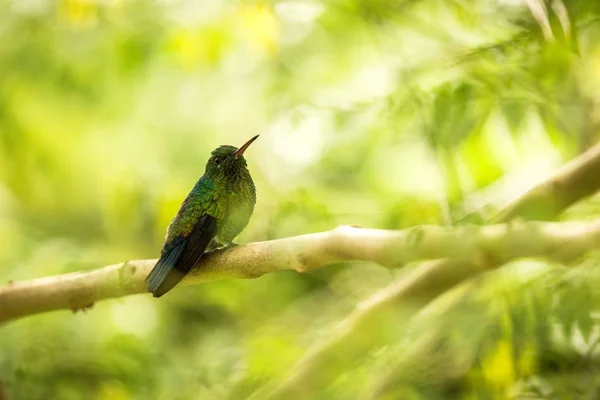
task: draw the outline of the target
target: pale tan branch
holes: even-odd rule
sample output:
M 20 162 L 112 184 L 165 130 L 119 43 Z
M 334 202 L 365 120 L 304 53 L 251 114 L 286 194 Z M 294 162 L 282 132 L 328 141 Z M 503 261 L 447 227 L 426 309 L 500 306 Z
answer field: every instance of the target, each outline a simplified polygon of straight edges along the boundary
M 285 270 L 308 271 L 342 261 L 369 261 L 388 266 L 401 265 L 409 261 L 448 258 L 472 262 L 484 268 L 518 257 L 535 256 L 544 256 L 567 262 L 600 244 L 600 220 L 591 222 L 545 223 L 521 223 L 480 227 L 445 228 L 434 226 L 426 226 L 400 231 L 392 231 L 356 228 L 345 226 L 331 231 L 250 244 L 208 254 L 182 281 L 182 285 L 227 278 L 254 278 L 270 272 Z M 140 260 L 126 262 L 89 271 L 8 284 L 0 288 L 0 321 L 57 309 L 75 309 L 84 308 L 99 300 L 145 292 L 144 279 L 157 260 Z

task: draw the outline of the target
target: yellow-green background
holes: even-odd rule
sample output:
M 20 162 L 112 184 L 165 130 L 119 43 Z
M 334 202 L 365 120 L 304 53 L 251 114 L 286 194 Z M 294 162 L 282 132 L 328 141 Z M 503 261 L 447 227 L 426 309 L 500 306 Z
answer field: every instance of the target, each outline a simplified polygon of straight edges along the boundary
M 378 228 L 401 228 L 414 225 L 477 222 L 595 142 L 600 114 L 600 2 L 588 0 L 565 1 L 568 25 L 547 5 L 552 38 L 545 37 L 524 1 L 397 0 L 273 1 L 0 0 L 0 283 L 89 269 L 125 260 L 158 257 L 167 224 L 203 170 L 210 151 L 220 144 L 240 145 L 258 132 L 262 135 L 245 154 L 259 194 L 251 222 L 236 242 L 245 243 L 331 229 L 343 223 Z M 322 340 L 358 302 L 394 279 L 395 272 L 366 263 L 331 267 L 304 275 L 286 271 L 251 280 L 224 281 L 179 289 L 156 301 L 146 294 L 98 303 L 88 313 L 52 312 L 0 326 L 0 383 L 8 399 L 202 399 L 241 398 L 271 378 L 281 377 L 310 345 Z M 509 387 L 519 378 L 506 349 L 507 338 L 469 378 L 472 387 Z M 332 362 L 333 382 L 318 398 L 353 399 L 369 375 L 368 364 L 347 369 Z M 588 218 L 599 212 L 593 201 L 573 215 Z

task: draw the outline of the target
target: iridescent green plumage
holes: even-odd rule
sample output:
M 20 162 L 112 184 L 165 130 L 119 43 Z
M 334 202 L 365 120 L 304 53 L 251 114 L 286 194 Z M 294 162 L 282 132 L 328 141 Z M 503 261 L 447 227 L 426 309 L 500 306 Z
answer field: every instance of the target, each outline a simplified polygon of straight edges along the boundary
M 252 214 L 256 200 L 255 187 L 242 154 L 258 135 L 238 149 L 232 146 L 221 146 L 213 151 L 207 163 L 205 173 L 197 182 L 169 226 L 160 259 L 146 279 L 148 290 L 159 298 L 177 284 L 206 251 L 231 243 L 247 224 Z

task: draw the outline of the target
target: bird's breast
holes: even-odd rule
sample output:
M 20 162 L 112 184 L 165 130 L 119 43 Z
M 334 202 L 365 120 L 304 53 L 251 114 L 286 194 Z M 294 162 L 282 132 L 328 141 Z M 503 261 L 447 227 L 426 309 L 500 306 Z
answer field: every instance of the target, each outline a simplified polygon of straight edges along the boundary
M 248 223 L 252 214 L 256 200 L 254 185 L 250 181 L 250 185 L 246 184 L 230 188 L 225 194 L 224 199 L 226 203 L 225 207 L 226 211 L 223 220 L 218 226 L 218 230 L 217 234 L 220 242 L 225 243 L 230 243 L 245 227 Z

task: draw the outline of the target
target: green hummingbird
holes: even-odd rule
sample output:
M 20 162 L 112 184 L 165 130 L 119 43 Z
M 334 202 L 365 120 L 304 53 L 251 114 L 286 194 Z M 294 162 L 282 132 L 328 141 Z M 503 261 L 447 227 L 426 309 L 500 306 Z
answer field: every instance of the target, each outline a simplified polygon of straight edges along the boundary
M 253 212 L 256 200 L 255 187 L 243 155 L 252 142 L 260 135 L 256 135 L 239 148 L 226 145 L 220 146 L 213 151 L 206 165 L 205 172 L 183 202 L 178 212 L 168 227 L 160 258 L 146 279 L 147 289 L 157 298 L 171 290 L 199 260 L 205 252 L 224 246 L 232 246 L 232 241 L 246 226 Z

